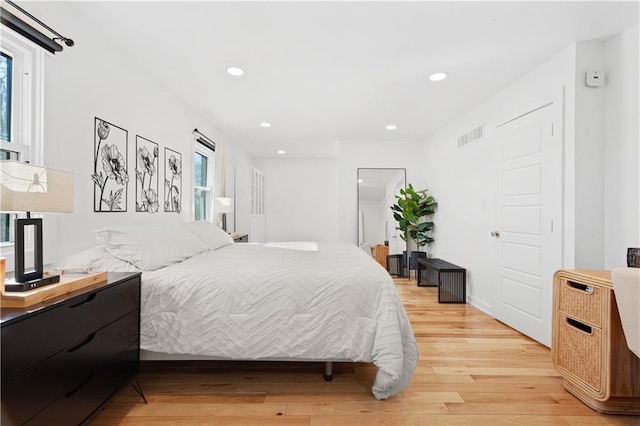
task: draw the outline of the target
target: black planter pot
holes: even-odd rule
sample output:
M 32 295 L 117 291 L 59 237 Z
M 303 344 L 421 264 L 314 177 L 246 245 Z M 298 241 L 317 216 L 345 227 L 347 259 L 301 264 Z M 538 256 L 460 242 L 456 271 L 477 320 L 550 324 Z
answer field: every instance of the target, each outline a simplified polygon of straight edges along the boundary
M 426 252 L 418 251 L 412 251 L 410 257 L 409 269 L 412 270 L 417 270 L 418 264 L 417 262 L 419 258 L 424 258 L 428 257 Z M 403 265 L 406 269 L 407 263 L 407 251 L 403 251 Z

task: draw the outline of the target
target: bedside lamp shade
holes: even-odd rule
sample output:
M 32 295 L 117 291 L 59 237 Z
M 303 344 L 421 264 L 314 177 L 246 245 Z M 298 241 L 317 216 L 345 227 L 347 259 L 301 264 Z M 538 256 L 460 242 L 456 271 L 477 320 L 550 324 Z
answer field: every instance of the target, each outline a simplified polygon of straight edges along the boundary
M 73 174 L 66 172 L 32 164 L 13 161 L 2 161 L 0 175 L 0 211 L 7 212 L 73 212 L 74 188 Z
M 31 218 L 31 212 L 73 212 L 74 189 L 73 174 L 58 170 L 36 165 L 14 161 L 0 161 L 0 212 L 26 212 L 27 218 L 15 218 L 15 239 L 14 243 L 15 263 L 15 282 L 27 284 L 17 287 L 26 290 L 55 282 L 51 277 L 43 281 L 42 224 L 42 218 Z M 34 231 L 34 265 L 33 270 L 25 270 L 25 226 L 32 226 Z
M 222 214 L 222 229 L 226 231 L 226 213 L 230 213 L 234 211 L 233 199 L 228 197 L 215 197 L 215 211 Z
M 215 208 L 216 211 L 220 213 L 229 213 L 233 212 L 234 208 L 233 203 L 233 199 L 228 197 L 216 197 Z

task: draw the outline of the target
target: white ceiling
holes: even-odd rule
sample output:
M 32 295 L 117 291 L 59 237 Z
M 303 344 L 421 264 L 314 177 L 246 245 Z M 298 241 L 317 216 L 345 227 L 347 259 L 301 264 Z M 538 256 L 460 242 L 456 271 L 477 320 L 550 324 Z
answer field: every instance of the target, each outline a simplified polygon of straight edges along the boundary
M 279 149 L 287 150 L 287 157 L 335 157 L 338 153 L 338 141 L 423 141 L 434 132 L 545 61 L 574 42 L 611 36 L 638 23 L 638 2 L 277 2 L 79 2 L 72 5 L 175 93 L 212 120 L 223 133 L 244 146 L 252 157 L 274 157 Z M 448 72 L 450 78 L 438 83 L 431 82 L 427 76 L 436 71 Z M 230 65 L 244 68 L 245 76 L 233 78 L 225 72 Z M 273 123 L 271 128 L 259 127 L 262 120 Z M 384 130 L 387 124 L 397 124 L 396 131 Z

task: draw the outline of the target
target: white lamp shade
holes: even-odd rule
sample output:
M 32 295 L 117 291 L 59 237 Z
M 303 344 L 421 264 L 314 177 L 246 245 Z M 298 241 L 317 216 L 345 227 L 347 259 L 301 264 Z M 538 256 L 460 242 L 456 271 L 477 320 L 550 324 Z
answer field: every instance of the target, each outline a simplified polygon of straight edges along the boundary
M 72 173 L 62 171 L 32 164 L 13 161 L 0 161 L 0 211 L 7 212 L 73 212 L 74 194 L 74 181 Z
M 226 197 L 216 197 L 215 200 L 215 211 L 218 213 L 230 213 L 234 211 L 234 201 L 232 198 Z

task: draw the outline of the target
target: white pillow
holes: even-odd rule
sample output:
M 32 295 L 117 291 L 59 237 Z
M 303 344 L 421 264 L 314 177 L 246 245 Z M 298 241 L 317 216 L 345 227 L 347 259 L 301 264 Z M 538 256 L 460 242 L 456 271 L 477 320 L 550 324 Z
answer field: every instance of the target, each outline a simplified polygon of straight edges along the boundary
M 94 271 L 99 272 L 105 271 L 110 272 L 138 272 L 140 270 L 132 264 L 116 257 L 107 252 L 104 246 L 100 245 L 74 254 L 64 259 L 56 269 L 75 268 L 89 268 Z
M 184 231 L 180 226 L 166 226 L 164 227 L 120 227 L 104 228 L 96 231 L 96 238 L 105 243 L 105 249 L 114 256 L 132 264 L 142 271 L 152 271 L 182 261 L 207 250 L 209 248 L 192 234 Z
M 207 249 L 214 250 L 234 243 L 233 238 L 226 232 L 219 227 L 210 222 L 203 220 L 198 221 L 194 221 L 180 224 L 181 226 L 207 246 Z

